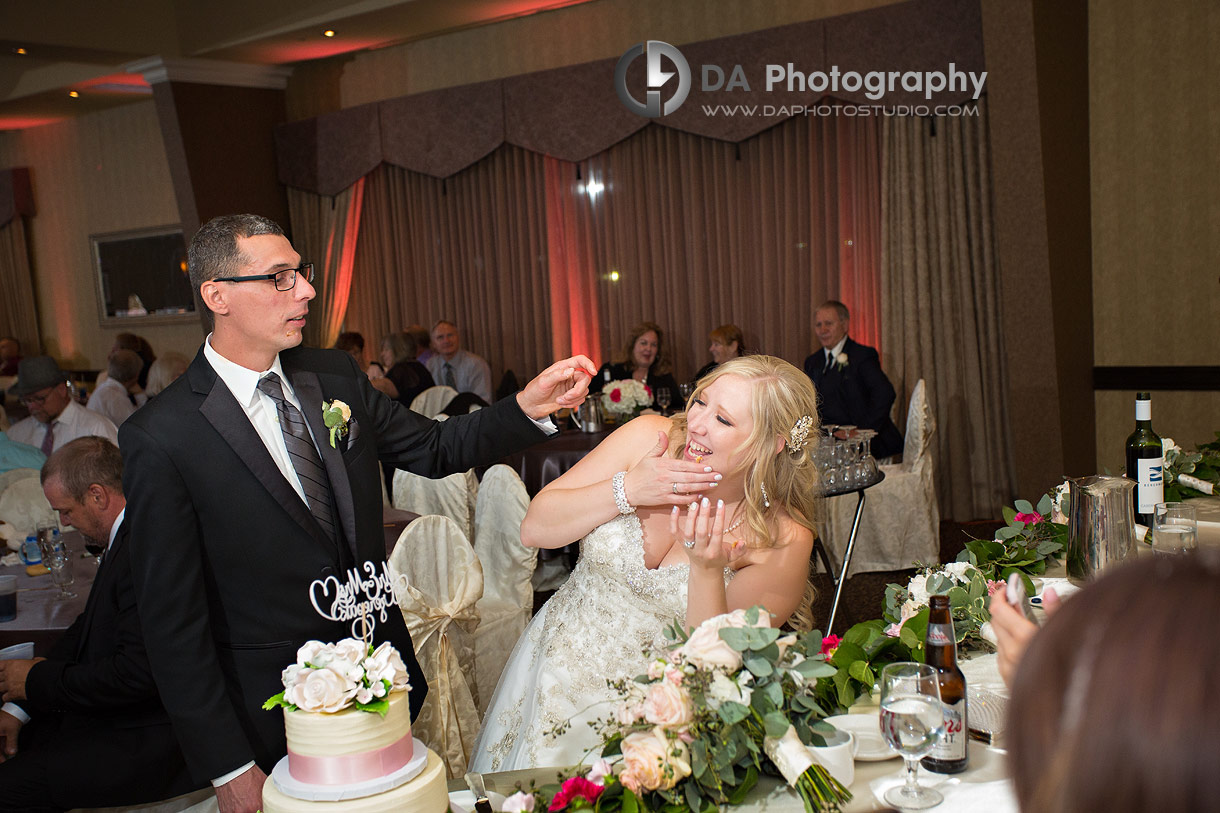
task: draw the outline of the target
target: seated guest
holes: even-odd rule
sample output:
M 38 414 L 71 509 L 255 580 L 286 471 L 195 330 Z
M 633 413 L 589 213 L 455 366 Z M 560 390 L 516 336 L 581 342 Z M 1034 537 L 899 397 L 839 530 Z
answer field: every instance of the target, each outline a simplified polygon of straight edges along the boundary
M 46 458 L 38 449 L 27 444 L 14 441 L 10 439 L 5 431 L 0 431 L 0 473 L 19 468 L 41 468 Z
M 642 322 L 631 329 L 625 349 L 625 361 L 614 363 L 606 362 L 599 370 L 599 374 L 590 384 L 590 391 L 600 392 L 608 381 L 634 379 L 642 382 L 651 389 L 655 397 L 658 387 L 668 387 L 674 399 L 679 397 L 677 383 L 670 371 L 670 365 L 663 346 L 663 332 L 660 326 L 653 322 Z
M 417 324 L 412 324 L 406 328 L 404 332 L 408 334 L 416 343 L 417 347 L 416 360 L 420 363 L 426 365 L 433 354 L 431 346 L 431 337 L 429 331 L 421 325 Z
M 7 336 L 0 339 L 0 376 L 9 376 L 17 374 L 18 365 L 21 359 L 21 346 L 19 340 L 14 337 Z
M 142 804 L 176 796 L 200 786 L 191 781 L 149 668 L 132 585 L 124 515 L 126 503 L 122 486 L 122 458 L 116 446 L 106 439 L 91 437 L 74 440 L 50 456 L 42 470 L 42 490 L 64 525 L 77 527 L 81 534 L 107 545 L 85 608 L 53 648 L 49 658 L 0 661 L 0 693 L 5 701 L 0 717 L 0 809 L 46 810 Z
M 77 403 L 71 395 L 65 374 L 50 356 L 38 356 L 23 359 L 19 365 L 18 380 L 9 390 L 10 394 L 17 396 L 30 411 L 30 415 L 12 426 L 7 432 L 12 440 L 34 446 L 48 456 L 66 443 L 79 437 L 95 435 L 117 442 L 117 430 L 113 422 L 104 416 Z
M 139 374 L 142 368 L 142 360 L 135 352 L 128 350 L 117 350 L 111 353 L 107 368 L 108 378 L 97 385 L 87 404 L 87 408 L 107 417 L 117 427 L 140 406 L 147 401 L 147 395 L 141 390 L 138 382 Z
M 182 354 L 171 351 L 160 355 L 150 367 L 145 394 L 150 398 L 160 393 L 171 383 L 184 373 L 189 365 L 189 359 Z
M 146 387 L 148 375 L 152 364 L 157 358 L 150 344 L 144 337 L 135 334 L 123 332 L 116 335 L 112 353 L 116 350 L 124 349 L 133 351 L 139 355 L 142 361 L 142 366 L 139 376 L 139 384 L 142 389 Z
M 404 332 L 387 334 L 382 340 L 380 354 L 381 365 L 385 370 L 384 377 L 370 379 L 374 387 L 409 408 L 416 396 L 434 385 L 434 380 L 427 368 L 415 360 L 416 344 L 413 338 Z
M 356 361 L 358 366 L 362 368 L 365 366 L 365 342 L 363 336 L 358 332 L 344 332 L 339 334 L 334 347 L 349 353 Z
M 442 319 L 432 328 L 431 341 L 434 353 L 428 360 L 426 367 L 437 384 L 449 386 L 460 392 L 473 392 L 489 404 L 492 400 L 491 372 L 488 362 L 481 357 L 462 349 L 458 329 L 455 323 Z
M 1220 748 L 1214 735 L 1220 720 L 1220 644 L 1204 627 L 1220 614 L 1220 566 L 1215 552 L 1202 549 L 1187 555 L 1141 557 L 1118 567 L 1070 598 L 1032 639 L 1016 670 L 1008 716 L 1008 763 L 1022 813 L 1143 813 L 1184 813 L 1214 809 L 1220 796 Z
M 902 452 L 902 437 L 889 415 L 895 399 L 895 390 L 880 366 L 878 353 L 874 348 L 859 344 L 848 337 L 850 314 L 844 303 L 831 300 L 820 306 L 815 312 L 815 331 L 823 349 L 808 356 L 804 363 L 804 371 L 812 379 L 819 396 L 819 406 L 823 423 L 846 425 L 875 430 L 877 434 L 871 445 L 872 454 L 879 459 L 889 457 Z
M 715 328 L 709 335 L 710 344 L 709 351 L 713 360 L 700 369 L 695 375 L 692 382 L 694 384 L 721 364 L 731 359 L 748 354 L 744 341 L 744 336 L 740 328 L 733 324 L 726 324 Z

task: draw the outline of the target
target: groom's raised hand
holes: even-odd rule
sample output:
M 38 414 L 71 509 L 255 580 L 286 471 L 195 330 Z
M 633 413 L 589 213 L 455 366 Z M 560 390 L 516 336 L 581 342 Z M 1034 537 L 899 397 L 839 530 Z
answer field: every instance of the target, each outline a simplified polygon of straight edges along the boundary
M 589 383 L 598 370 L 589 359 L 581 354 L 554 363 L 527 384 L 516 396 L 519 405 L 525 414 L 536 420 L 542 419 L 559 409 L 579 407 L 587 395 Z

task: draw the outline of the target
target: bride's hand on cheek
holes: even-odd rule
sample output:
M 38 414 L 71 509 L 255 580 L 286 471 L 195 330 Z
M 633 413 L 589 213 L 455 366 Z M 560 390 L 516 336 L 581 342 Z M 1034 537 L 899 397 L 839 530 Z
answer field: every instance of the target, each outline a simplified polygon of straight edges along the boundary
M 691 567 L 720 570 L 727 566 L 740 555 L 739 547 L 724 538 L 725 512 L 723 502 L 718 500 L 714 505 L 706 497 L 699 501 L 690 503 L 683 518 L 677 505 L 671 512 L 670 523 L 671 535 L 682 543 L 687 553 Z
M 625 482 L 625 495 L 632 506 L 672 505 L 682 506 L 713 488 L 723 476 L 708 466 L 666 456 L 670 441 L 665 433 L 658 430 L 656 444 L 639 462 L 628 471 Z

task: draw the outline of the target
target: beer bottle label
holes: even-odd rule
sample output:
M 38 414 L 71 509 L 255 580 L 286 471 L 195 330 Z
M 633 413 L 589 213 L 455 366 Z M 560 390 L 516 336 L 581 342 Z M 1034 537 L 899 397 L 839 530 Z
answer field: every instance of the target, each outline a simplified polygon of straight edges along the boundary
M 942 703 L 945 725 L 945 730 L 943 735 L 937 742 L 929 756 L 934 759 L 944 761 L 954 761 L 964 759 L 966 755 L 967 739 L 967 703 L 965 698 L 952 704 Z
M 948 624 L 930 623 L 927 628 L 926 641 L 926 646 L 930 647 L 935 646 L 944 646 L 955 645 L 954 629 L 952 623 Z

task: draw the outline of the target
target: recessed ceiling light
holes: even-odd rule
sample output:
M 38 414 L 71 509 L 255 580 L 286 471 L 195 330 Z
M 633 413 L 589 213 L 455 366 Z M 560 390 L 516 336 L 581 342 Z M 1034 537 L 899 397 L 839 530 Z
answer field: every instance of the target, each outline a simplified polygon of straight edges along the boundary
M 329 29 L 323 32 L 323 36 L 330 38 L 335 36 L 336 32 L 333 30 Z
M 26 49 L 22 47 L 18 47 L 14 49 L 15 53 L 19 55 L 25 55 L 28 53 Z
M 80 95 L 78 91 L 72 90 L 67 94 L 72 98 L 79 98 Z

